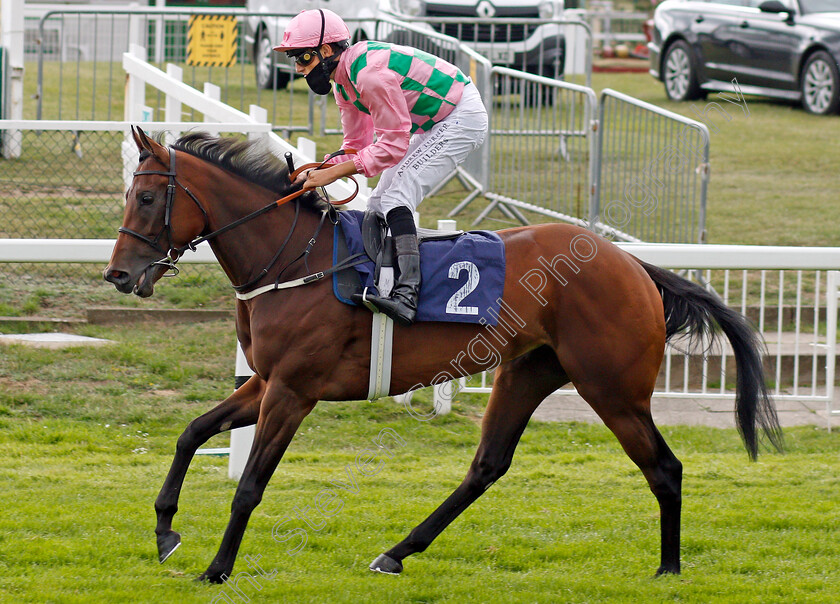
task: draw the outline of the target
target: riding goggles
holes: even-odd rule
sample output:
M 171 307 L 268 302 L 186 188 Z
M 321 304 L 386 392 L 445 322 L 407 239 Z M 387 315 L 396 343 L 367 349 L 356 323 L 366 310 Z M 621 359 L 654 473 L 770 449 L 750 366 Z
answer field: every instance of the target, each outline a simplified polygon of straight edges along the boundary
M 300 66 L 304 67 L 310 64 L 318 55 L 315 50 L 305 50 L 301 51 L 293 51 L 287 52 L 287 56 L 295 61 Z

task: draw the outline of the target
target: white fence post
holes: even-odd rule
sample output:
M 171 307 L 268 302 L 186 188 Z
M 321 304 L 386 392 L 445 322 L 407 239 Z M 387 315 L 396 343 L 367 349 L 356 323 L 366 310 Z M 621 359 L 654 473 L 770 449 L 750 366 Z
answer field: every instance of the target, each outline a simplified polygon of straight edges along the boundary
M 181 122 L 182 104 L 178 98 L 170 94 L 166 94 L 165 99 L 165 121 L 170 122 Z M 166 64 L 166 74 L 174 80 L 178 82 L 183 82 L 183 69 L 173 64 Z M 167 131 L 165 136 L 167 145 L 171 144 L 180 136 L 180 132 Z
M 127 71 L 125 90 L 124 121 L 135 123 L 141 121 L 143 116 L 143 109 L 145 106 L 145 89 L 146 81 L 138 74 Z M 138 45 L 132 44 L 127 54 L 140 61 L 146 61 L 146 48 Z
M 142 113 L 145 106 L 145 82 L 139 75 L 126 71 L 124 121 L 134 124 L 142 121 Z M 139 162 L 139 152 L 130 133 L 126 132 L 122 145 L 123 171 L 123 177 L 126 190 L 130 187 L 133 177 L 133 173 Z M 129 54 L 139 60 L 146 61 L 146 48 L 132 43 L 129 48 Z
M 248 458 L 255 434 L 255 425 L 232 429 L 230 436 L 230 446 L 228 476 L 232 479 L 239 480 L 243 474 Z M 254 373 L 248 365 L 239 342 L 237 340 L 235 371 L 235 388 L 240 388 Z
M 310 139 L 300 136 L 297 141 L 297 149 L 301 156 L 305 157 L 309 157 L 316 158 L 317 148 L 316 143 Z
M 256 123 L 268 123 L 268 113 L 266 109 L 257 105 L 251 104 L 249 107 L 249 115 Z M 266 133 L 249 133 L 248 138 L 251 139 L 264 138 Z
M 24 0 L 3 0 L 0 4 L 0 46 L 5 48 L 9 76 L 6 82 L 0 82 L 0 94 L 4 94 L 8 104 L 7 116 L 1 116 L 13 120 L 21 120 L 23 116 L 24 39 Z M 8 159 L 20 157 L 22 150 L 22 134 L 20 130 L 6 130 L 2 136 L 2 156 Z M 8 91 L 4 88 L 8 83 Z
M 129 49 L 133 45 L 145 47 L 145 43 L 142 26 L 146 22 L 145 19 L 138 18 L 134 18 L 134 14 L 129 17 L 129 30 L 128 35 Z M 132 2 L 128 5 L 133 8 L 141 8 L 138 2 Z
M 220 103 L 221 91 L 220 87 L 209 82 L 205 82 L 203 88 L 203 93 L 207 98 Z M 213 118 L 213 116 L 206 113 L 204 115 L 204 122 L 209 122 L 211 123 L 218 120 Z
M 827 271 L 827 296 L 826 305 L 827 319 L 826 336 L 827 340 L 826 363 L 826 379 L 827 399 L 826 406 L 828 431 L 831 432 L 832 424 L 832 417 L 836 412 L 833 408 L 833 402 L 835 390 L 835 374 L 837 339 L 837 324 L 838 302 L 840 298 L 840 271 Z
M 165 41 L 165 21 L 162 14 L 154 19 L 155 43 L 155 62 L 159 64 L 163 63 L 165 56 L 164 39 Z M 155 7 L 165 9 L 166 7 L 166 0 L 156 0 Z M 175 122 L 180 120 L 171 120 Z

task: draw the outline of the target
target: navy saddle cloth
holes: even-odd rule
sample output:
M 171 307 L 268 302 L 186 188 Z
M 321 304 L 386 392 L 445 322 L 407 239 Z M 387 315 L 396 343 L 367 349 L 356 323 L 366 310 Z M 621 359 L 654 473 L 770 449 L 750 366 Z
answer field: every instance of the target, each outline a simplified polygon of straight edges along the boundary
M 504 293 L 505 257 L 504 243 L 497 234 L 489 231 L 471 231 L 450 239 L 421 241 L 419 246 L 421 257 L 421 286 L 416 321 L 433 321 L 496 324 L 500 306 L 499 301 Z M 366 253 L 360 227 L 365 213 L 353 210 L 338 211 L 339 220 L 334 239 L 333 263 L 337 264 L 349 256 Z M 368 256 L 367 261 L 333 274 L 333 286 L 336 297 L 341 301 L 355 306 L 350 297 L 355 293 L 361 293 L 366 286 L 372 295 L 378 295 L 374 282 L 375 264 Z

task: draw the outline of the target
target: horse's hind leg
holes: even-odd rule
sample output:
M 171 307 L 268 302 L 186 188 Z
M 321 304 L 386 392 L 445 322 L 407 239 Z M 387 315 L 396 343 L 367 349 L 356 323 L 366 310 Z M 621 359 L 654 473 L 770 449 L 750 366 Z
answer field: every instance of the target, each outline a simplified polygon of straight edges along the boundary
M 614 434 L 629 457 L 641 470 L 658 502 L 660 509 L 661 547 L 661 562 L 656 574 L 680 574 L 680 527 L 682 464 L 672 452 L 656 427 L 651 416 L 649 398 L 632 407 L 601 404 L 598 399 L 592 400 L 586 399 Z
M 405 539 L 375 560 L 370 566 L 371 570 L 393 574 L 401 572 L 403 559 L 411 554 L 424 551 L 439 534 L 462 512 L 508 470 L 517 444 L 533 412 L 547 395 L 569 381 L 552 350 L 547 347 L 542 347 L 499 367 L 494 377 L 493 389 L 483 419 L 480 445 L 466 477 L 453 493 L 424 521 L 410 532 Z
M 192 421 L 187 427 L 177 441 L 176 452 L 169 472 L 155 503 L 157 518 L 156 532 L 159 557 L 161 563 L 167 559 L 180 544 L 180 534 L 171 530 L 172 520 L 177 510 L 178 498 L 190 463 L 197 449 L 215 434 L 231 429 L 255 424 L 259 415 L 260 402 L 265 388 L 265 382 L 254 376 L 224 401 L 211 410 Z

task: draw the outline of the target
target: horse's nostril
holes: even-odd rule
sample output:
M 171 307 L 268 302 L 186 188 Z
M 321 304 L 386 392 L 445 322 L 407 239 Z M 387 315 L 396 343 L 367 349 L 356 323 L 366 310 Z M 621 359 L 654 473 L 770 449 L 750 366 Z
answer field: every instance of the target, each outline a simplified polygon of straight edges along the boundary
M 124 284 L 128 281 L 129 277 L 127 273 L 123 271 L 108 269 L 106 269 L 103 276 L 105 280 L 116 285 Z

